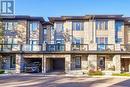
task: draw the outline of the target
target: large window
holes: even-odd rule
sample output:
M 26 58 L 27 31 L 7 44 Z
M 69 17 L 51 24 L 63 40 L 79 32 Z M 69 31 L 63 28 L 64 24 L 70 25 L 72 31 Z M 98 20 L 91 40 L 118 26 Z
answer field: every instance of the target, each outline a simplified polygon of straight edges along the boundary
M 108 20 L 96 20 L 96 30 L 108 30 Z
M 30 32 L 33 32 L 37 30 L 38 28 L 39 30 L 39 26 L 38 22 L 31 22 L 30 25 Z
M 62 22 L 58 22 L 57 24 L 56 22 L 56 32 L 63 32 L 64 31 L 63 24 Z
M 19 22 L 13 21 L 5 21 L 3 24 L 4 36 L 15 36 L 17 33 L 16 34 L 17 30 L 16 32 L 17 24 Z
M 10 68 L 15 68 L 16 63 L 16 59 L 15 56 L 11 56 L 10 59 Z
M 76 57 L 75 58 L 75 68 L 80 69 L 81 67 L 81 58 L 82 57 L 78 56 Z
M 96 43 L 99 44 L 108 44 L 108 38 L 106 37 L 96 37 Z
M 123 22 L 121 21 L 116 21 L 115 26 L 115 28 L 117 32 L 121 31 L 123 24 Z
M 72 22 L 72 29 L 78 31 L 84 30 L 84 23 L 82 22 Z
M 9 22 L 4 22 L 4 30 L 12 30 L 10 31 L 15 30 L 16 26 L 17 26 L 17 22 L 7 21 Z
M 117 43 L 121 43 L 122 42 L 122 38 L 119 37 L 118 32 L 121 32 L 123 24 L 125 24 L 121 21 L 116 21 L 115 24 L 115 42 Z
M 104 44 L 108 44 L 108 38 L 106 37 L 96 37 L 96 42 L 98 45 L 98 50 L 105 50 L 105 46 L 107 46 Z
M 5 38 L 4 43 L 7 44 L 17 44 L 17 39 L 15 39 L 11 37 L 9 38 Z
M 34 43 L 37 44 L 39 43 L 39 22 L 30 22 L 30 31 L 29 36 L 30 34 L 30 38 L 29 41 L 30 39 L 30 44 Z

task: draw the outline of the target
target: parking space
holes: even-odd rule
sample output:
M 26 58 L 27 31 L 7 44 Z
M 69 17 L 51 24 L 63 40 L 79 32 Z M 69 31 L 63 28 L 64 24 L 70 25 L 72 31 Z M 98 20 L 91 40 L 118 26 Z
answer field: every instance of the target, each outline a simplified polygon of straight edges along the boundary
M 117 78 L 111 77 L 112 78 L 108 77 L 110 78 L 102 77 L 98 78 L 94 77 L 93 78 L 87 77 L 77 77 L 59 76 L 61 75 L 53 76 L 46 76 L 37 74 L 35 75 L 23 75 L 7 76 L 0 76 L 0 87 L 129 87 L 130 83 L 130 79 L 129 78 L 125 78 L 121 77 Z

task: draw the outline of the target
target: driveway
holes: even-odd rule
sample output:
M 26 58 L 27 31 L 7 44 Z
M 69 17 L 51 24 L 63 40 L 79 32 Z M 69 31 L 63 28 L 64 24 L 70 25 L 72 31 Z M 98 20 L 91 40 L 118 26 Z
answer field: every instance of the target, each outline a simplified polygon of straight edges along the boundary
M 114 78 L 110 77 L 112 78 L 101 77 L 97 78 L 98 77 L 77 77 L 61 76 L 59 75 L 55 76 L 51 76 L 35 75 L 14 75 L 10 76 L 0 76 L 0 87 L 129 87 L 130 85 L 130 78 L 124 78 L 122 77 Z

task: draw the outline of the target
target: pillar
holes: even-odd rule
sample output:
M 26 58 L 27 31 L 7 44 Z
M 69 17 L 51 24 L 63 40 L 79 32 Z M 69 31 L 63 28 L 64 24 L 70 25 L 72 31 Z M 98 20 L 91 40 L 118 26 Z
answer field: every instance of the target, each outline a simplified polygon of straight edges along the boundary
M 65 51 L 71 51 L 71 43 L 70 42 L 66 42 L 65 47 Z
M 46 57 L 44 55 L 43 62 L 43 73 L 46 73 Z
M 120 55 L 114 55 L 113 59 L 113 63 L 115 67 L 115 71 L 119 72 L 120 74 L 121 70 L 121 59 Z
M 65 55 L 65 72 L 68 73 L 71 69 L 71 55 Z
M 44 57 L 42 57 L 42 73 L 44 73 Z
M 89 55 L 88 56 L 88 68 L 91 69 L 97 70 L 97 55 L 93 55 L 91 54 Z
M 22 65 L 22 54 L 16 54 L 16 73 L 21 73 Z

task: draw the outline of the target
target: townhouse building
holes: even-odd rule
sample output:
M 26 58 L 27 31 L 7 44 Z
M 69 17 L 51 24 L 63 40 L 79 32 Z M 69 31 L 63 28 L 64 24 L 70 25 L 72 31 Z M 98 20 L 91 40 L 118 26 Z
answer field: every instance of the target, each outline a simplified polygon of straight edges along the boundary
M 5 70 L 14 72 L 15 73 L 21 73 L 26 71 L 29 67 L 34 67 L 37 63 L 38 67 L 38 72 L 46 73 L 56 71 L 61 71 L 67 73 L 79 72 L 84 73 L 91 69 L 96 70 L 100 70 L 104 72 L 106 71 L 110 71 L 114 73 L 126 72 L 130 72 L 130 18 L 122 15 L 87 15 L 83 16 L 69 16 L 53 17 L 49 17 L 49 22 L 47 22 L 41 17 L 19 16 L 1 16 L 1 21 L 3 32 L 2 39 L 0 47 L 1 51 L 0 52 L 1 61 L 0 65 L 1 69 L 5 69 Z

